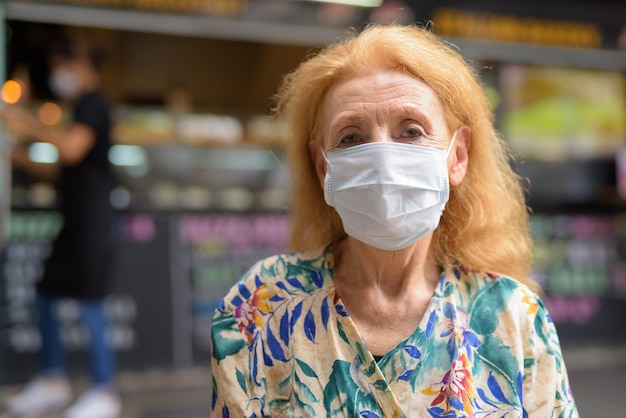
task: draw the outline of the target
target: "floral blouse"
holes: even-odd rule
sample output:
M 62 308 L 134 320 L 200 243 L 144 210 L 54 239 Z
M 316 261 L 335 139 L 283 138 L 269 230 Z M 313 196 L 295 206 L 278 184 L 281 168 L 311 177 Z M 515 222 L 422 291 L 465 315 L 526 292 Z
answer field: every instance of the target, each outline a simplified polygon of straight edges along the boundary
M 416 331 L 377 362 L 361 338 L 333 285 L 333 248 L 315 252 L 277 255 L 260 261 L 233 287 L 217 308 L 213 321 L 213 384 L 212 417 L 450 417 L 578 417 L 554 325 L 541 300 L 529 289 L 513 279 L 475 272 L 459 267 L 445 269 L 419 326 Z

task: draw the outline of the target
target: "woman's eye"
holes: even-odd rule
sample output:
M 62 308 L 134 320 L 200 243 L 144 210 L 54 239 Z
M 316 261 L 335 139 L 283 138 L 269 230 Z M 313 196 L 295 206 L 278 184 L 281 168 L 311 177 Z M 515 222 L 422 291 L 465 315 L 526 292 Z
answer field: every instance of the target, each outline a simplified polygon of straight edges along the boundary
M 350 146 L 358 144 L 364 141 L 362 139 L 359 135 L 355 134 L 346 134 L 340 138 L 339 146 Z
M 418 128 L 416 127 L 410 126 L 406 128 L 405 128 L 403 132 L 403 137 L 409 139 L 415 139 L 420 137 L 423 136 L 423 132 Z

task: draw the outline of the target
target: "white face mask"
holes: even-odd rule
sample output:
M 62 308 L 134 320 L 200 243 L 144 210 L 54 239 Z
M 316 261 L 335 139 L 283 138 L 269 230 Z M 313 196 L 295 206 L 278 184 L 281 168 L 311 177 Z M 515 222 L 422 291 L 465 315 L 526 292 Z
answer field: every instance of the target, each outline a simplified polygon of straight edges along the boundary
M 449 195 L 447 159 L 455 139 L 456 131 L 447 151 L 416 145 L 388 142 L 374 142 L 356 146 L 328 154 L 324 193 L 326 202 L 335 208 L 342 220 L 345 232 L 350 236 L 371 246 L 384 250 L 397 250 L 405 248 L 421 239 L 436 229 Z
M 58 67 L 53 70 L 49 77 L 49 85 L 53 93 L 58 97 L 62 99 L 75 99 L 80 93 L 80 85 L 78 79 L 71 71 L 62 67 Z

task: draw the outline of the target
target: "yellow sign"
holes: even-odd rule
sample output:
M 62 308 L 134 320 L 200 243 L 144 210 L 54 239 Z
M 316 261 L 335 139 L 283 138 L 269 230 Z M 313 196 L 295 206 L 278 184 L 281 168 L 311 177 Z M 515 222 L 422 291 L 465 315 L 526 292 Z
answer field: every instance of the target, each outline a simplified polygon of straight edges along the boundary
M 588 48 L 600 48 L 602 44 L 602 32 L 599 26 L 593 23 L 565 20 L 553 20 L 531 17 L 523 17 L 499 14 L 463 11 L 454 9 L 443 8 L 435 10 L 433 15 L 434 31 L 439 35 L 444 36 L 479 39 L 506 42 L 553 46 Z

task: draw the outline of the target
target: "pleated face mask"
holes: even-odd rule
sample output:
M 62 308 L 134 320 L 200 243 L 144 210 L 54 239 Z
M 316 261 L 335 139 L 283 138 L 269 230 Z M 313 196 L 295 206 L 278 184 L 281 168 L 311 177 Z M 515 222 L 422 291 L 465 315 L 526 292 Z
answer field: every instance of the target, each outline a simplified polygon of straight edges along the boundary
M 327 168 L 324 186 L 325 201 L 336 209 L 343 223 L 345 232 L 350 236 L 373 247 L 385 250 L 398 250 L 408 247 L 434 231 L 439 224 L 441 216 L 449 197 L 449 185 L 447 159 L 456 137 L 456 131 L 447 150 L 442 150 L 423 146 L 390 142 L 371 142 L 326 154 Z

